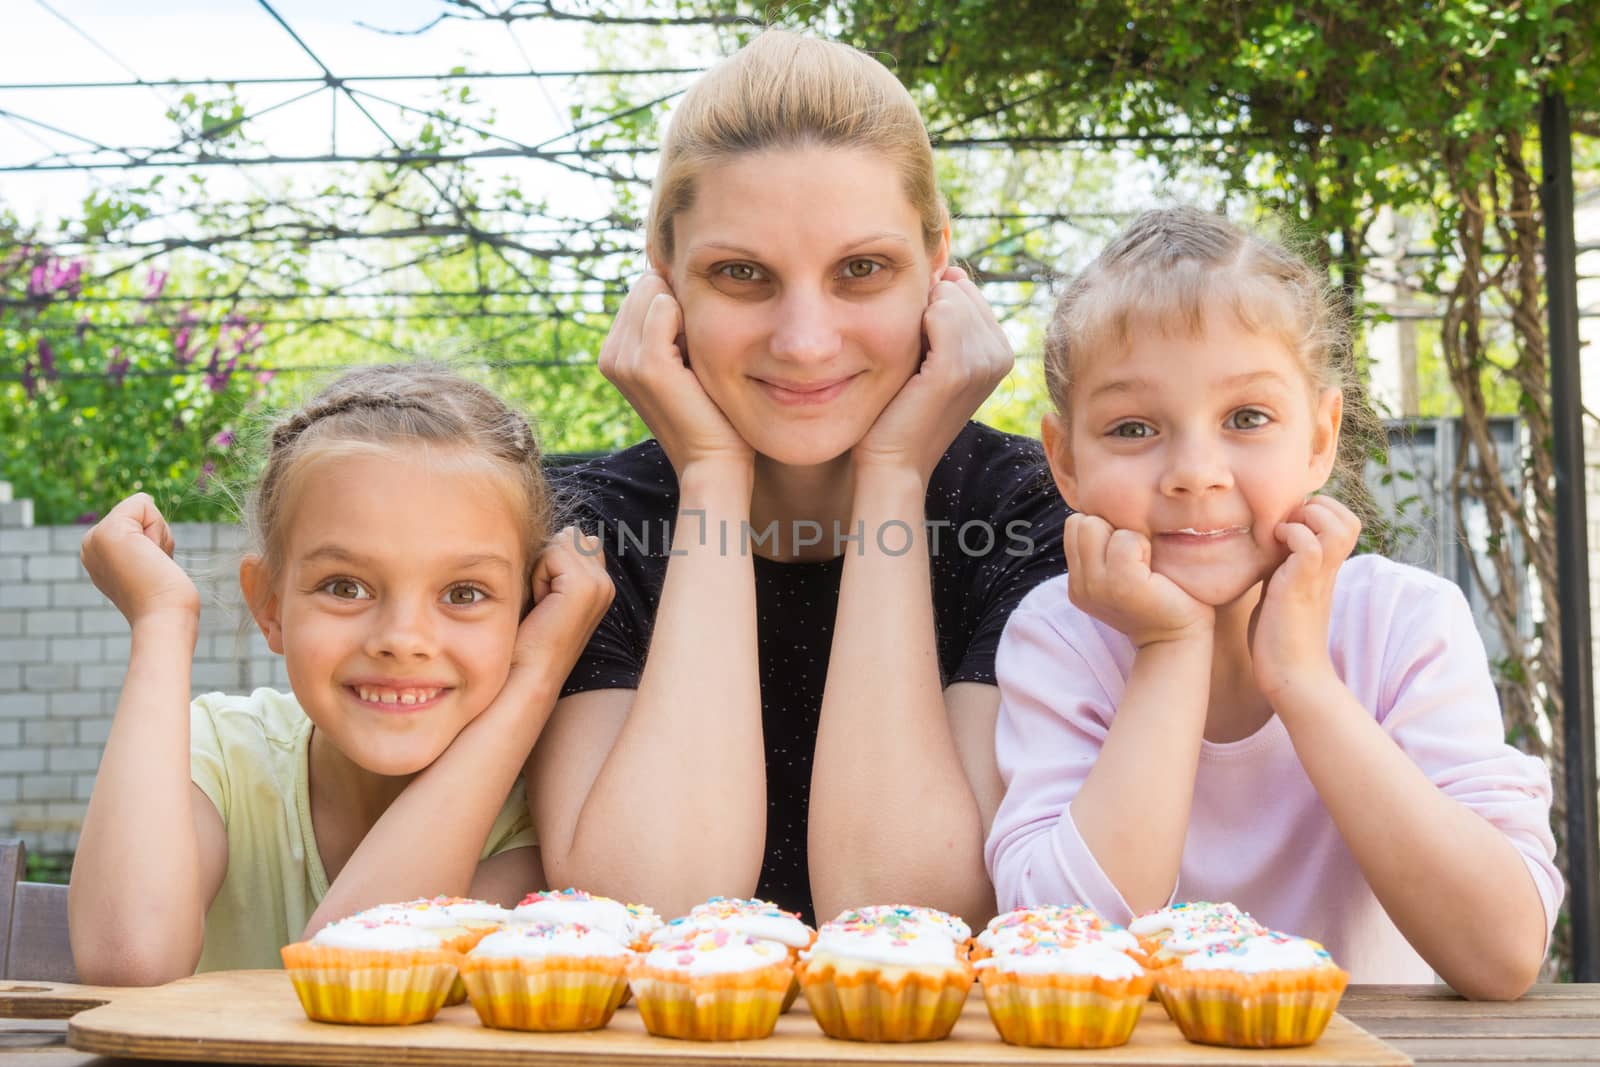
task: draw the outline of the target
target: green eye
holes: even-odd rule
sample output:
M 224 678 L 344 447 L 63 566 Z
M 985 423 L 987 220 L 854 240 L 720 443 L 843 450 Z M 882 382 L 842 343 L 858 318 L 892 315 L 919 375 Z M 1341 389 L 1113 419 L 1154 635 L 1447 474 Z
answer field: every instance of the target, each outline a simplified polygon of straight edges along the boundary
M 761 274 L 753 265 L 746 263 L 732 263 L 721 267 L 720 271 L 731 280 L 738 282 L 750 282 L 759 280 Z
M 1126 439 L 1143 439 L 1153 435 L 1154 431 L 1149 425 L 1139 422 L 1124 422 L 1113 428 L 1111 432 L 1113 436 Z
M 1262 427 L 1270 421 L 1270 417 L 1265 413 L 1256 409 L 1244 409 L 1235 413 L 1232 418 L 1233 425 L 1239 429 L 1253 429 Z

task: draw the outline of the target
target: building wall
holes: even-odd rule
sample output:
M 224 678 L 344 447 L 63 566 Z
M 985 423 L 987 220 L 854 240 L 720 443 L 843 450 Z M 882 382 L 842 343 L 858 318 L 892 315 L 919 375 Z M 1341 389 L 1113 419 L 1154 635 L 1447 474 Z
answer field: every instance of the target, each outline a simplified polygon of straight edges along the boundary
M 130 642 L 129 627 L 118 610 L 92 585 L 78 558 L 85 526 L 33 527 L 31 502 L 10 500 L 8 487 L 0 490 L 0 746 L 0 838 L 21 837 L 37 852 L 58 852 L 73 849 L 123 680 Z M 271 654 L 253 627 L 243 630 L 236 571 L 240 540 L 237 526 L 179 523 L 174 529 L 177 559 L 196 580 L 204 603 L 192 675 L 192 692 L 246 692 L 259 685 L 288 686 L 281 658 Z

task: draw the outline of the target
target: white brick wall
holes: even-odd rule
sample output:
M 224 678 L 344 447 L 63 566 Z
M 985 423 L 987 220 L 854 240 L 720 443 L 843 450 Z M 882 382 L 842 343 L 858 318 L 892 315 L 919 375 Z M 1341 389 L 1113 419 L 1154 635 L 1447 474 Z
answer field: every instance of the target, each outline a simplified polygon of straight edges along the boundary
M 128 625 L 84 574 L 77 553 L 85 526 L 33 527 L 30 501 L 11 501 L 0 482 L 0 838 L 20 836 L 35 850 L 49 852 L 73 849 L 123 680 L 129 644 Z M 263 684 L 288 687 L 281 660 L 269 652 L 255 630 L 240 631 L 241 609 L 235 577 L 241 533 L 233 526 L 185 523 L 174 526 L 178 559 L 195 579 L 204 601 L 192 685 L 195 694 L 215 689 L 241 693 Z

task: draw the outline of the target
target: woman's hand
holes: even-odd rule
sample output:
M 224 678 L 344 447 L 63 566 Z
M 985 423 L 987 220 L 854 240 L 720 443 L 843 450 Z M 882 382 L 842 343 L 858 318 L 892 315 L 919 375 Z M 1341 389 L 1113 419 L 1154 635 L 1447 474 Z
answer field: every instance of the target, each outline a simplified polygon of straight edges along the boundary
M 690 465 L 707 460 L 753 465 L 753 452 L 705 391 L 688 364 L 679 343 L 683 330 L 682 312 L 666 280 L 652 270 L 635 282 L 614 320 L 597 361 L 602 374 L 618 388 L 657 439 L 680 478 Z
M 1329 630 L 1332 602 L 1338 570 L 1354 549 L 1362 524 L 1348 508 L 1331 497 L 1317 494 L 1278 524 L 1274 535 L 1290 552 L 1269 578 L 1256 611 L 1251 638 L 1251 654 L 1255 680 L 1262 693 L 1281 715 L 1280 701 L 1296 690 L 1315 692 L 1338 680 L 1329 652 Z
M 545 671 L 558 687 L 564 681 L 610 604 L 615 589 L 604 564 L 603 548 L 599 539 L 570 525 L 558 533 L 544 549 L 535 564 L 532 580 L 534 606 L 520 624 L 513 651 L 513 672 L 521 665 Z
M 199 594 L 193 582 L 172 557 L 175 542 L 170 528 L 148 493 L 138 493 L 121 501 L 83 537 L 79 558 L 95 585 L 113 602 L 132 626 L 149 617 L 172 616 L 197 621 L 200 610 Z
M 923 321 L 928 350 L 919 367 L 852 451 L 858 468 L 874 466 L 909 467 L 926 483 L 942 455 L 973 413 L 1011 369 L 1014 361 L 1010 344 L 982 293 L 960 267 L 948 267 L 933 287 Z
M 1214 609 L 1191 596 L 1170 579 L 1151 570 L 1151 546 L 1148 538 L 1132 530 L 1114 528 L 1102 518 L 1077 512 L 1066 519 L 1063 538 L 1069 579 L 1069 597 L 1074 605 L 1127 636 L 1138 649 L 1158 642 L 1210 635 L 1215 619 Z

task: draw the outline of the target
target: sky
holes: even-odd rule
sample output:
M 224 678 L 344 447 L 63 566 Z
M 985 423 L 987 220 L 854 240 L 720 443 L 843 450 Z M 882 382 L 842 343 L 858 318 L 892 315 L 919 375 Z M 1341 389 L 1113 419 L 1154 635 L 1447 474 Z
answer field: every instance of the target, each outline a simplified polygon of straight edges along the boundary
M 0 38 L 0 79 L 5 85 L 188 78 L 320 77 L 321 70 L 256 0 L 165 0 L 132 4 L 98 0 L 0 0 L 5 32 Z M 387 0 L 383 3 L 270 0 L 274 8 L 336 75 L 442 74 L 457 65 L 473 71 L 559 70 L 599 66 L 581 24 L 541 21 L 503 24 L 449 20 L 418 36 L 385 35 L 360 24 L 414 30 L 446 8 L 439 0 Z M 0 167 L 28 164 L 62 150 L 80 152 L 89 147 L 67 133 L 112 147 L 171 145 L 176 131 L 164 114 L 185 91 L 220 92 L 157 86 L 104 89 L 0 89 Z M 569 130 L 578 86 L 572 79 L 473 82 L 475 95 L 497 112 L 496 129 L 527 143 L 541 142 Z M 0 197 L 23 219 L 53 219 L 69 213 L 95 181 L 123 181 L 128 174 L 110 171 L 0 172 Z M 324 90 L 247 124 L 252 134 L 279 154 L 323 153 L 330 147 L 330 94 Z M 387 146 L 382 136 L 343 99 L 337 116 L 340 152 L 369 152 Z M 358 87 L 412 106 L 427 106 L 440 90 L 437 82 L 371 82 Z M 239 99 L 251 112 L 316 88 L 306 85 L 239 87 Z M 366 106 L 390 129 L 414 128 L 418 120 L 369 99 Z M 540 177 L 561 189 L 561 177 L 551 172 Z

